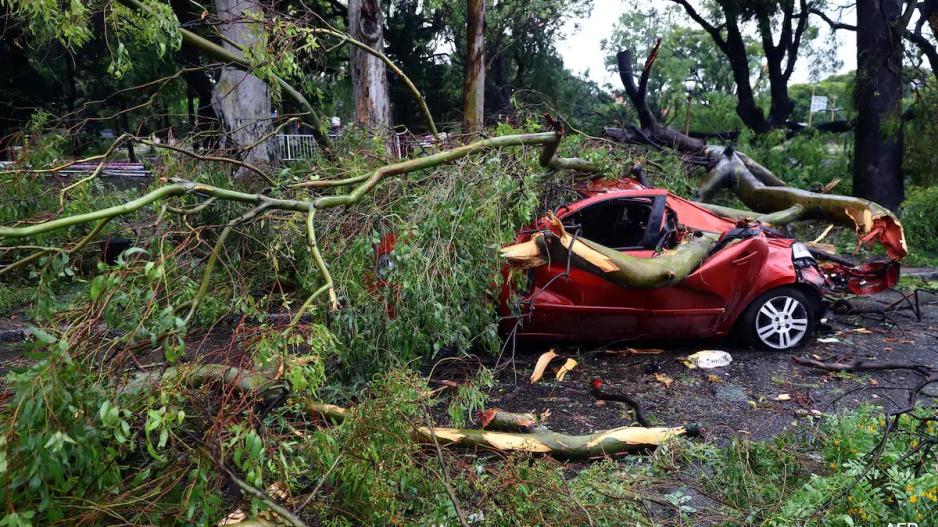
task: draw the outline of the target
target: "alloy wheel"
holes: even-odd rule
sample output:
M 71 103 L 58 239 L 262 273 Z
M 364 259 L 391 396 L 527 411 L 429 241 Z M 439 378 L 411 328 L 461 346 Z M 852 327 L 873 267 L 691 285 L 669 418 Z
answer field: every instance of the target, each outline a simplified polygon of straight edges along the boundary
M 780 350 L 793 348 L 800 343 L 807 333 L 809 324 L 807 307 L 796 298 L 780 295 L 769 299 L 761 306 L 755 319 L 755 326 L 758 337 L 766 346 Z

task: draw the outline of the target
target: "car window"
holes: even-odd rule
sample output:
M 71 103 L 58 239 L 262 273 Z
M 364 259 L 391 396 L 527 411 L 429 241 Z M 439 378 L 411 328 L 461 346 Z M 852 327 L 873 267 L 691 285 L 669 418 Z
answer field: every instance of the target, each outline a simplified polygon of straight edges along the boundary
M 650 199 L 620 199 L 600 202 L 584 208 L 563 218 L 563 222 L 570 232 L 578 232 L 579 236 L 611 248 L 622 250 L 643 248 L 644 242 L 652 207 Z

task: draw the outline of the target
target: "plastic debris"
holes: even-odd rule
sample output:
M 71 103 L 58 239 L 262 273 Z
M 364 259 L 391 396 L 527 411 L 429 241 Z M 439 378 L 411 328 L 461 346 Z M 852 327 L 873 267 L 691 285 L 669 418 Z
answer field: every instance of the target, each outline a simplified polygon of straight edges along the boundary
M 728 366 L 732 362 L 732 358 L 730 354 L 724 351 L 716 350 L 703 350 L 689 356 L 682 362 L 691 369 L 695 367 L 703 369 L 710 369 Z

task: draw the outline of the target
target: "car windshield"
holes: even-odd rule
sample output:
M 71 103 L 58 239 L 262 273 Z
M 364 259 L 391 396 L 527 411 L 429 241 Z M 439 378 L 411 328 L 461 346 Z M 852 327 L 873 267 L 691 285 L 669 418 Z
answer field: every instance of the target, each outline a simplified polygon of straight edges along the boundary
M 577 232 L 579 236 L 608 247 L 620 250 L 643 248 L 653 202 L 647 198 L 629 199 L 616 199 L 604 201 L 588 206 L 565 217 L 562 221 L 571 232 Z

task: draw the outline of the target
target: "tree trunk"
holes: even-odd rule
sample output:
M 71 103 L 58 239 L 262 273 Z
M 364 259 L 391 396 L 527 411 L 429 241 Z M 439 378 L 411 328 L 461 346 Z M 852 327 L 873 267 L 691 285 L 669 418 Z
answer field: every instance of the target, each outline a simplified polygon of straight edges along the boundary
M 350 48 L 350 60 L 353 95 L 355 107 L 355 120 L 358 125 L 371 129 L 387 129 L 390 124 L 390 102 L 386 66 L 382 60 L 354 46 Z M 383 17 L 380 0 L 348 0 L 349 22 L 349 34 L 355 39 L 379 51 L 384 51 L 383 24 Z
M 463 102 L 464 124 L 466 131 L 470 133 L 479 133 L 483 127 L 484 109 L 485 65 L 484 34 L 485 0 L 467 0 L 467 30 L 466 55 L 464 67 Z
M 750 79 L 750 72 L 748 56 L 742 35 L 733 16 L 727 13 L 727 41 L 723 50 L 729 61 L 737 87 L 737 102 L 736 111 L 745 125 L 757 133 L 763 133 L 769 130 L 770 126 L 763 111 L 757 104 Z
M 252 164 L 263 164 L 272 161 L 275 153 L 271 141 L 257 141 L 269 132 L 272 113 L 270 89 L 265 82 L 242 70 L 227 65 L 222 71 L 212 91 L 212 105 L 224 124 L 225 132 L 225 148 L 245 148 L 243 159 Z M 248 48 L 255 44 L 256 38 L 251 32 L 260 30 L 244 19 L 247 13 L 261 13 L 261 7 L 252 0 L 215 0 L 218 17 L 222 22 L 219 28 L 223 36 L 232 43 L 224 42 L 224 48 L 238 53 L 237 46 Z
M 899 0 L 870 0 L 857 3 L 857 54 L 858 70 L 854 95 L 857 112 L 855 136 L 855 154 L 853 176 L 853 195 L 871 200 L 895 211 L 904 199 L 903 183 L 901 171 L 902 149 L 901 105 L 902 76 L 902 51 L 901 34 L 891 27 L 901 15 L 903 1 Z
M 926 0 L 921 8 L 923 15 L 927 20 L 935 38 L 938 38 L 938 0 Z

